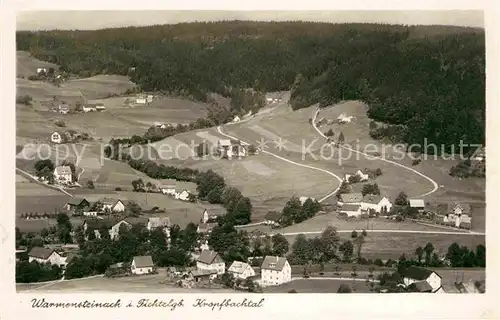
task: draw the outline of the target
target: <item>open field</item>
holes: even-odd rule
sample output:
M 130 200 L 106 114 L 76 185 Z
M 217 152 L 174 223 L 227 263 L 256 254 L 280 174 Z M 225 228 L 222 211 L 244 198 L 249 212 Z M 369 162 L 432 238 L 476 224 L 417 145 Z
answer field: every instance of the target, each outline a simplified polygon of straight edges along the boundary
M 240 160 L 202 160 L 170 161 L 177 164 L 205 171 L 211 169 L 220 174 L 224 177 L 228 185 L 238 188 L 243 194 L 251 199 L 254 207 L 254 212 L 252 216 L 252 221 L 261 221 L 268 210 L 281 210 L 286 202 L 294 195 L 318 198 L 322 197 L 336 188 L 338 182 L 317 171 L 292 165 L 265 154 L 246 157 Z
M 264 293 L 286 293 L 294 288 L 298 293 L 337 293 L 340 285 L 345 284 L 349 286 L 353 291 L 355 293 L 370 293 L 370 287 L 364 282 L 355 282 L 347 280 L 339 280 L 317 279 L 297 279 L 299 280 L 294 280 L 288 283 L 277 286 L 265 287 L 264 289 Z
M 65 82 L 61 87 L 71 90 L 78 90 L 88 99 L 95 99 L 104 98 L 116 94 L 121 94 L 130 89 L 130 90 L 134 88 L 135 84 L 129 80 L 129 78 L 125 76 L 113 75 L 99 75 L 80 79 L 72 79 Z
M 19 174 L 16 174 L 16 196 L 34 196 L 38 197 L 49 196 L 49 197 L 54 196 L 59 196 L 63 195 L 61 192 L 31 181 Z
M 37 74 L 37 68 L 51 68 L 58 69 L 59 67 L 58 65 L 48 62 L 39 60 L 31 56 L 29 52 L 23 51 L 16 51 L 16 67 L 17 77 L 28 77 Z
M 423 247 L 429 242 L 433 244 L 435 251 L 440 254 L 445 254 L 448 248 L 452 243 L 456 242 L 461 246 L 463 245 L 475 250 L 476 246 L 480 244 L 485 245 L 485 235 L 472 235 L 466 234 L 462 235 L 448 234 L 403 233 L 371 233 L 368 229 L 368 234 L 362 249 L 362 256 L 367 259 L 398 259 L 403 254 L 414 257 L 415 249 L 420 246 Z M 352 240 L 349 233 L 339 233 L 341 240 Z M 296 235 L 286 237 L 291 245 L 295 241 Z M 306 234 L 306 238 L 312 238 L 318 236 L 318 234 Z
M 119 292 L 142 293 L 237 293 L 237 291 L 226 289 L 184 289 L 161 283 L 166 277 L 166 273 L 160 270 L 159 274 L 149 275 L 134 276 L 119 278 L 93 277 L 95 278 L 69 280 L 56 282 L 45 286 L 40 286 L 38 290 L 31 287 L 32 291 L 47 292 L 55 292 L 59 293 L 64 292 L 72 293 L 81 292 Z M 25 289 L 26 285 L 21 284 L 17 284 L 15 289 L 19 292 L 30 289 Z

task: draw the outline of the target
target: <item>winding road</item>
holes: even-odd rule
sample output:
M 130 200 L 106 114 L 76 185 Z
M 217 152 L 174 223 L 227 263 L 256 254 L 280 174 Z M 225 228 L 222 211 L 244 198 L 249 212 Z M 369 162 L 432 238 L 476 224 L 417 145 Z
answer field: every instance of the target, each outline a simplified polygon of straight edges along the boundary
M 341 145 L 343 149 L 363 155 L 370 159 L 376 159 L 382 161 L 401 167 L 414 173 L 426 179 L 433 184 L 433 188 L 431 191 L 424 193 L 416 197 L 423 197 L 431 194 L 438 190 L 439 186 L 433 179 L 425 175 L 414 169 L 393 161 L 380 157 L 373 156 L 357 150 Z M 320 111 L 319 107 L 315 112 L 312 119 L 312 124 L 314 128 L 323 138 L 328 139 L 318 128 L 316 124 L 316 118 Z

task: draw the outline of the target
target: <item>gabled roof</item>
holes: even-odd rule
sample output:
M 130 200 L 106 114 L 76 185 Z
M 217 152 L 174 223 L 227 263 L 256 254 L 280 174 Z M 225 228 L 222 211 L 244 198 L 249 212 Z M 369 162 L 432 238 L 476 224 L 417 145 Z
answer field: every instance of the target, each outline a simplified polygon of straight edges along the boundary
M 421 208 L 425 207 L 425 204 L 423 199 L 409 199 L 409 203 L 410 207 L 415 208 Z
M 428 282 L 424 280 L 425 281 L 421 281 L 413 283 L 408 287 L 416 289 L 416 291 L 421 292 L 432 292 L 432 288 Z
M 138 268 L 153 267 L 154 265 L 153 261 L 151 256 L 136 256 L 133 258 L 133 262 L 135 262 L 135 267 Z
M 78 197 L 74 197 L 70 199 L 67 203 L 67 204 L 77 206 L 83 204 L 81 203 L 85 201 L 89 202 L 84 198 Z
M 212 250 L 203 250 L 197 260 L 197 262 L 199 262 L 210 265 L 211 264 L 215 263 L 219 263 L 223 262 L 223 261 L 219 254 L 216 252 Z
M 63 175 L 72 174 L 71 167 L 67 166 L 57 166 L 54 172 L 59 175 Z
M 217 273 L 217 271 L 215 270 L 199 269 L 201 270 L 194 270 L 189 272 L 193 275 L 193 277 L 211 276 L 210 275 L 218 274 Z
M 120 201 L 121 202 L 123 203 L 124 202 L 119 199 L 115 199 L 107 197 L 105 197 L 99 200 L 99 201 L 105 205 L 113 205 L 113 206 Z
M 240 274 L 244 272 L 250 266 L 248 263 L 239 261 L 234 261 L 229 268 L 228 271 L 231 272 Z
M 426 280 L 434 271 L 425 268 L 414 266 L 409 266 L 409 267 L 401 271 L 401 275 L 404 277 L 417 280 Z
M 40 247 L 33 247 L 29 253 L 28 256 L 36 258 L 44 259 L 48 259 L 50 256 L 54 251 L 55 250 L 51 249 Z
M 346 204 L 344 205 L 343 205 L 340 211 L 343 212 L 343 211 L 347 211 L 354 212 L 359 210 L 361 206 L 361 205 L 350 204 Z
M 84 224 L 86 223 L 88 227 L 93 229 L 108 228 L 108 229 L 115 225 L 122 220 L 114 217 L 110 217 L 110 218 L 101 219 L 91 218 L 84 220 Z
M 452 213 L 457 206 L 461 208 L 463 213 L 468 214 L 471 212 L 471 208 L 470 204 L 464 203 L 449 203 L 448 206 L 448 212 Z
M 279 271 L 283 270 L 284 267 L 287 261 L 287 259 L 283 257 L 271 256 L 266 256 L 262 263 L 261 268 L 263 270 L 272 270 Z
M 380 195 L 379 195 L 368 194 L 364 196 L 362 202 L 365 203 L 376 204 L 380 203 L 380 202 L 384 197 Z
M 344 194 L 340 194 L 341 202 L 345 203 L 356 202 L 361 202 L 363 199 L 363 195 L 360 193 L 348 193 Z

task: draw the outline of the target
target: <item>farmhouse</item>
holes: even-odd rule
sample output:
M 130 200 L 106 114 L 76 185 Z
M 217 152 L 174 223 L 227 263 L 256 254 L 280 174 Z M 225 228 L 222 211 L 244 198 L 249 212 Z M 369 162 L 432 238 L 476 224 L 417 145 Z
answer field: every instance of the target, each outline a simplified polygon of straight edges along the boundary
M 146 99 L 147 103 L 151 103 L 153 100 L 154 96 L 152 95 L 147 95 Z
M 231 265 L 228 270 L 228 273 L 234 274 L 233 275 L 235 279 L 239 278 L 240 279 L 246 279 L 249 277 L 255 276 L 255 270 L 247 263 L 239 261 L 234 261 Z
M 62 136 L 59 132 L 55 131 L 50 136 L 50 140 L 52 143 L 56 143 L 59 144 L 63 142 L 63 140 Z
M 217 277 L 217 271 L 213 270 L 206 270 L 200 269 L 202 270 L 192 270 L 188 272 L 187 278 L 189 278 L 198 283 L 209 283 L 214 279 Z
M 122 225 L 128 228 L 132 227 L 132 224 L 125 220 L 121 220 L 112 226 L 109 230 L 110 239 L 113 240 L 117 240 L 119 236 L 120 229 Z
M 442 278 L 435 272 L 431 270 L 425 268 L 414 266 L 409 266 L 409 267 L 401 271 L 401 275 L 403 278 L 403 284 L 407 287 L 413 284 L 419 288 L 423 290 L 428 290 L 429 285 L 432 293 L 443 293 L 444 291 L 441 286 Z
M 342 206 L 339 211 L 340 213 L 344 213 L 349 217 L 353 217 L 351 216 L 357 217 L 361 215 L 362 213 L 362 206 L 359 204 L 346 204 Z
M 82 111 L 86 113 L 89 112 L 97 111 L 97 105 L 95 104 L 87 104 L 85 105 L 84 105 L 82 109 L 84 110 Z
M 222 259 L 218 253 L 212 250 L 203 250 L 200 255 L 196 261 L 197 270 L 215 270 L 217 274 L 225 274 L 225 263 Z
M 454 222 L 457 229 L 462 223 L 471 224 L 471 208 L 470 204 L 462 203 L 447 203 L 447 213 L 444 220 L 446 222 Z
M 64 265 L 65 263 L 65 258 L 64 258 L 58 253 L 55 250 L 41 247 L 33 247 L 28 254 L 29 260 L 30 263 L 34 261 L 38 261 L 37 262 L 42 264 L 49 263 L 53 265 Z
M 291 267 L 286 258 L 282 257 L 272 256 L 266 256 L 261 266 L 261 281 L 262 285 L 278 285 L 292 281 L 291 280 Z
M 265 215 L 264 220 L 264 224 L 274 226 L 279 226 L 283 214 L 281 213 L 283 212 L 274 211 L 270 211 Z
M 59 183 L 66 184 L 70 184 L 72 181 L 72 172 L 70 167 L 68 166 L 57 166 L 54 170 L 54 180 Z
M 99 201 L 103 204 L 104 208 L 104 210 L 111 212 L 123 212 L 125 211 L 125 207 L 124 203 L 120 199 L 104 198 Z
M 161 192 L 164 194 L 175 196 L 176 192 L 176 186 L 174 185 L 165 185 L 160 187 Z
M 231 159 L 234 157 L 242 157 L 246 156 L 246 147 L 242 146 L 240 141 L 232 141 L 228 139 L 223 139 L 218 141 L 217 148 L 219 154 L 224 158 Z
M 190 192 L 184 189 L 182 192 L 178 193 L 175 194 L 175 199 L 186 201 L 190 200 L 191 194 Z
M 132 261 L 131 266 L 131 272 L 136 275 L 152 273 L 153 272 L 154 264 L 151 256 L 135 256 Z
M 363 195 L 360 193 L 346 193 L 340 195 L 340 199 L 337 204 L 340 206 L 341 206 L 344 204 L 361 204 L 361 203 L 363 199 Z
M 348 116 L 344 113 L 343 113 L 337 117 L 337 121 L 340 123 L 351 123 L 354 118 L 353 116 Z
M 136 98 L 136 99 L 135 103 L 138 104 L 146 104 L 147 102 L 147 97 L 144 95 L 138 95 Z
M 68 211 L 74 211 L 80 209 L 82 210 L 90 206 L 90 203 L 84 198 L 77 197 L 73 197 L 65 204 L 64 208 Z
M 425 204 L 423 199 L 409 199 L 409 206 L 416 209 L 420 212 L 423 212 L 425 209 Z
M 376 211 L 374 212 L 381 213 L 386 213 L 390 211 L 392 207 L 392 204 L 388 198 L 378 195 L 377 195 L 368 194 L 364 196 L 361 204 L 362 210 L 367 210 L 372 209 Z

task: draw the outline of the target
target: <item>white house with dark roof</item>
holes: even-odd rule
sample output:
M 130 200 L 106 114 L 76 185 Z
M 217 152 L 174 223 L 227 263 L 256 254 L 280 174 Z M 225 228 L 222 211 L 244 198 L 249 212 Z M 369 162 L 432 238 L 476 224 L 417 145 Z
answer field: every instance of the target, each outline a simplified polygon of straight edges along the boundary
M 90 204 L 85 198 L 77 197 L 73 197 L 69 199 L 64 206 L 64 208 L 68 211 L 74 211 L 78 209 L 83 209 L 90 206 Z
M 361 203 L 363 199 L 363 195 L 360 193 L 344 193 L 346 194 L 341 194 L 340 197 L 339 201 L 336 203 L 340 206 L 344 205 L 345 204 L 356 204 L 361 205 Z
M 290 282 L 292 278 L 291 275 L 291 267 L 286 258 L 282 257 L 272 256 L 266 256 L 261 266 L 261 286 L 279 285 L 285 283 Z
M 367 210 L 371 209 L 375 210 L 375 212 L 379 213 L 384 212 L 388 212 L 392 209 L 392 204 L 388 198 L 383 196 L 377 195 L 368 194 L 363 197 L 361 205 L 362 210 Z
M 344 204 L 339 210 L 340 213 L 344 213 L 349 217 L 356 217 L 360 216 L 363 212 L 362 210 L 362 206 L 359 204 Z
M 215 270 L 219 274 L 225 274 L 225 263 L 222 259 L 218 253 L 212 250 L 203 250 L 199 256 L 196 261 L 196 266 L 198 270 Z
M 72 181 L 72 174 L 71 167 L 67 166 L 57 166 L 54 170 L 54 180 L 58 183 L 66 184 L 70 184 Z
M 147 274 L 153 272 L 154 264 L 151 256 L 135 256 L 132 261 L 131 266 L 131 272 L 138 275 L 143 274 Z
M 59 113 L 64 114 L 65 114 L 69 113 L 70 109 L 69 105 L 65 103 L 63 103 L 59 105 L 58 108 Z
M 33 247 L 28 254 L 28 258 L 30 263 L 36 261 L 42 264 L 49 263 L 53 265 L 65 265 L 65 261 L 66 259 L 59 254 L 55 250 L 41 247 Z
M 150 231 L 154 230 L 159 227 L 161 227 L 168 230 L 168 229 L 170 226 L 170 218 L 168 217 L 150 217 L 148 218 L 147 229 Z
M 228 273 L 234 274 L 233 275 L 236 280 L 237 278 L 242 279 L 248 279 L 246 278 L 255 276 L 255 271 L 248 263 L 239 261 L 234 261 L 231 265 L 228 270 Z
M 400 273 L 403 278 L 403 283 L 407 288 L 411 285 L 416 286 L 418 290 L 423 290 L 430 286 L 432 293 L 444 293 L 442 286 L 442 278 L 435 271 L 425 268 L 414 266 L 410 266 L 407 268 L 403 269 Z

